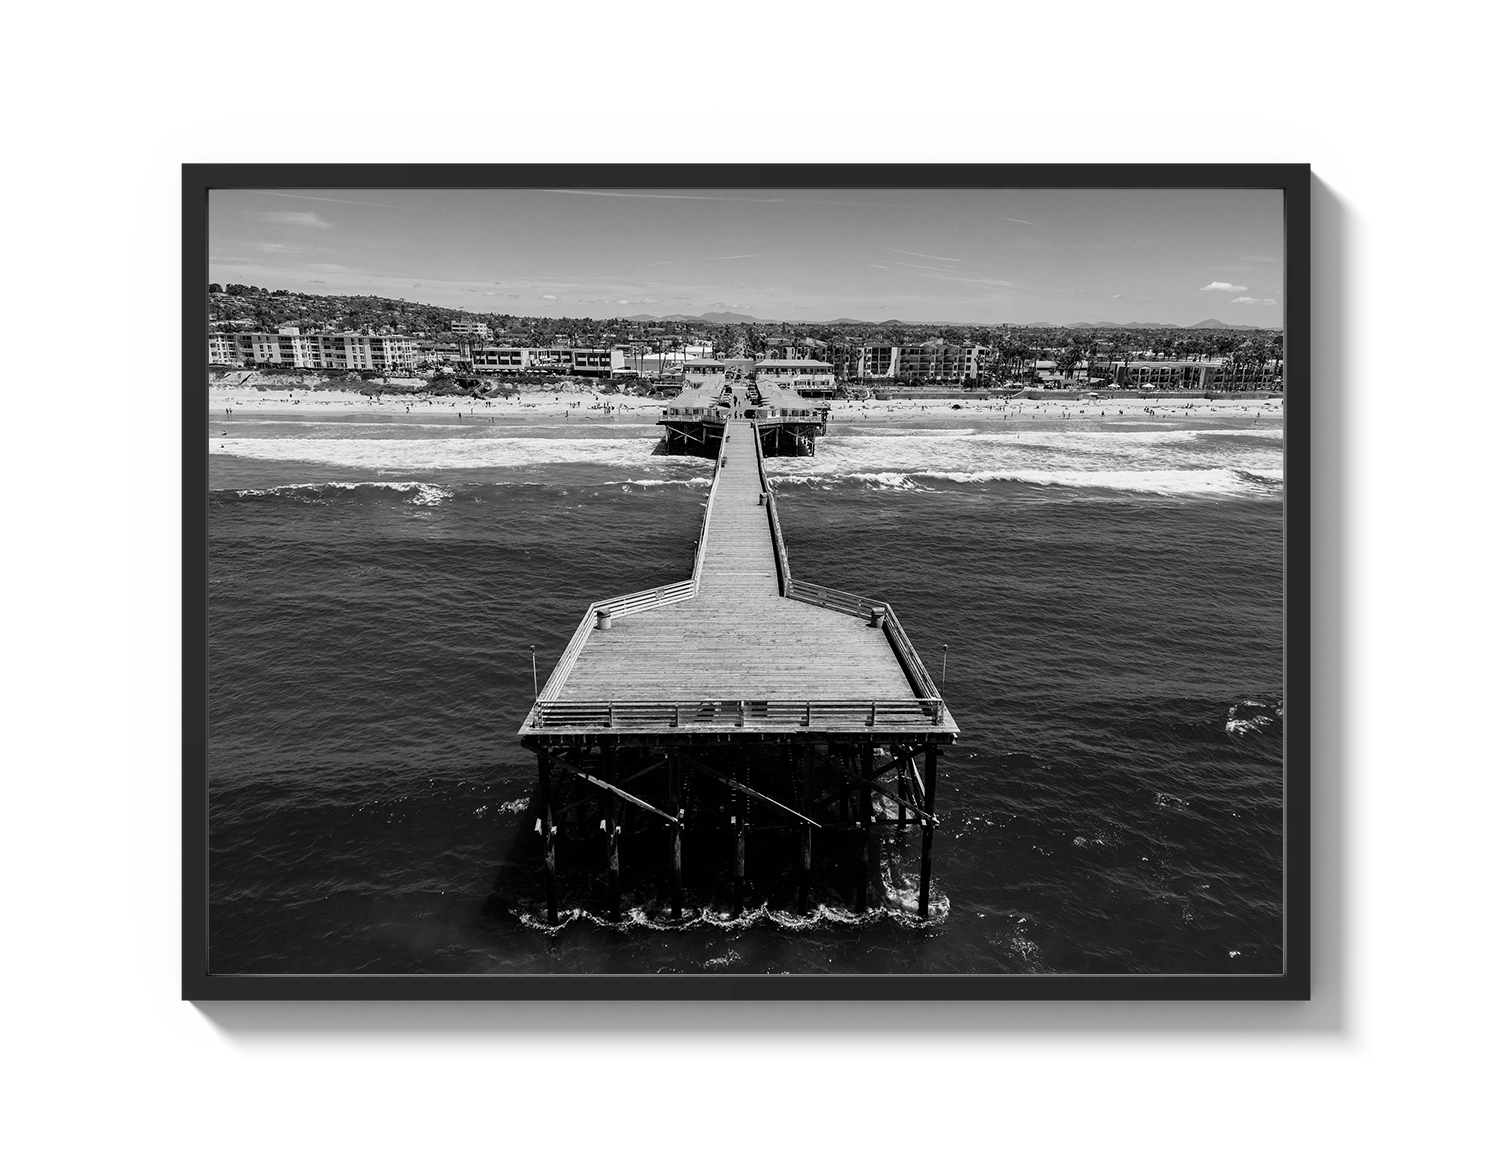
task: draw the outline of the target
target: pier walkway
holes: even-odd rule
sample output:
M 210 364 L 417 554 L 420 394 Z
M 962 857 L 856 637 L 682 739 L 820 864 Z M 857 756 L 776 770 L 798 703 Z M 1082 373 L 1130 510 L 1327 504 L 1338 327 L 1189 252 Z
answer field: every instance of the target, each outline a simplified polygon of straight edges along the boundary
M 899 726 L 904 738 L 951 740 L 958 730 L 889 605 L 791 579 L 773 497 L 764 476 L 755 421 L 738 417 L 727 421 L 691 580 L 594 604 L 588 612 L 520 732 L 523 737 L 575 734 L 589 726 L 675 736 L 706 732 L 731 735 L 792 729 L 868 739 Z

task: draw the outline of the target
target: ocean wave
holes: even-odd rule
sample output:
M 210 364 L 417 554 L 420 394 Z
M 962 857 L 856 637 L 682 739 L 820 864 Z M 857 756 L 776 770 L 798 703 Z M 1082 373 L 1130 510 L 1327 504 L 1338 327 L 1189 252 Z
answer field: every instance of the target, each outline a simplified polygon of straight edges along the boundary
M 273 497 L 316 503 L 347 495 L 357 496 L 382 492 L 390 492 L 409 497 L 405 502 L 417 506 L 434 507 L 453 497 L 453 492 L 438 485 L 417 481 L 335 481 L 324 483 L 302 483 L 255 489 L 230 489 L 223 494 L 236 498 Z
M 1261 733 L 1265 730 L 1279 725 L 1283 718 L 1283 703 L 1279 699 L 1274 701 L 1244 700 L 1233 704 L 1229 709 L 1225 729 L 1226 734 L 1242 737 L 1252 733 Z
M 1282 482 L 1279 475 L 1228 468 L 1135 470 L 1027 469 L 944 470 L 927 468 L 898 472 L 852 472 L 770 476 L 773 486 L 831 487 L 841 483 L 860 483 L 873 489 L 923 492 L 939 490 L 926 481 L 966 484 L 1007 483 L 1105 490 L 1169 496 L 1192 495 L 1231 495 L 1264 494 L 1281 490 Z

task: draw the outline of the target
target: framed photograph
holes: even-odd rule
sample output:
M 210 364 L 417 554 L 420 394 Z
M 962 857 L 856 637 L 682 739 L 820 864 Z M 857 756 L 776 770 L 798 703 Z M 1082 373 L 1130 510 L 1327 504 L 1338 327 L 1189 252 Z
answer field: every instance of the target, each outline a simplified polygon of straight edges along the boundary
M 429 998 L 1306 998 L 1309 993 L 1309 183 L 1307 166 L 187 166 L 183 170 L 184 734 L 183 996 L 190 999 Z

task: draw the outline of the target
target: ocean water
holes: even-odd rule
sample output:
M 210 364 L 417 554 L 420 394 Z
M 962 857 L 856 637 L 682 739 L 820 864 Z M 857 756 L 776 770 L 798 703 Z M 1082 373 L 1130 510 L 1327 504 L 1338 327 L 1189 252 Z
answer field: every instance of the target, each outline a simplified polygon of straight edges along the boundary
M 210 965 L 214 972 L 1279 972 L 1282 961 L 1282 432 L 1279 414 L 1249 406 L 1115 417 L 1054 407 L 1018 416 L 968 410 L 897 422 L 874 411 L 832 425 L 813 459 L 769 459 L 795 576 L 892 601 L 964 732 L 943 761 L 934 862 L 935 917 L 924 925 L 911 914 L 920 838 L 887 844 L 869 913 L 857 917 L 835 873 L 820 871 L 804 918 L 773 846 L 752 862 L 747 916 L 731 922 L 710 858 L 688 859 L 687 923 L 665 922 L 660 843 L 646 831 L 624 841 L 626 922 L 603 918 L 603 846 L 583 842 L 563 858 L 563 925 L 544 926 L 540 857 L 528 813 L 536 762 L 514 739 L 532 698 L 532 643 L 543 683 L 589 601 L 688 576 L 711 464 L 654 454 L 657 432 L 644 417 L 578 422 L 268 416 L 209 419 Z

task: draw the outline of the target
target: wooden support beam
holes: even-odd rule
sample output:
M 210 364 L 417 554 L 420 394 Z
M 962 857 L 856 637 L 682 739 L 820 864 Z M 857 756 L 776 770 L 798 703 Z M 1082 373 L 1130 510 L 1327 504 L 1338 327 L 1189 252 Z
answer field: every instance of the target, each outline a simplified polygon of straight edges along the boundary
M 682 856 L 682 823 L 685 818 L 685 809 L 682 804 L 680 768 L 674 752 L 667 757 L 669 798 L 677 812 L 677 821 L 671 828 L 672 875 L 671 884 L 671 916 L 674 921 L 681 919 L 683 900 Z
M 860 852 L 856 868 L 855 913 L 862 914 L 866 911 L 869 876 L 869 859 L 871 851 L 872 839 L 870 824 L 873 814 L 870 804 L 869 788 L 874 784 L 868 778 L 873 769 L 873 744 L 865 744 L 861 751 L 861 765 L 867 787 L 862 785 L 857 795 L 856 804 L 860 827 Z
M 746 849 L 746 823 L 747 801 L 742 792 L 748 787 L 741 783 L 738 791 L 731 799 L 731 806 L 738 814 L 734 817 L 735 829 L 734 917 L 739 918 L 743 913 Z M 748 749 L 740 748 L 737 770 L 742 779 L 748 778 Z
M 879 784 L 860 775 L 853 775 L 846 771 L 844 774 L 849 775 L 849 783 L 856 784 L 862 787 L 866 786 L 888 799 L 895 802 L 899 807 L 903 807 L 903 802 L 899 796 Z M 928 815 L 917 806 L 919 805 L 906 803 L 903 808 L 910 808 L 915 815 L 916 819 L 920 820 Z M 843 762 L 839 764 L 840 768 L 844 768 Z M 921 747 L 917 749 L 921 752 Z M 876 775 L 880 772 L 874 772 Z
M 798 903 L 798 912 L 804 914 L 808 913 L 812 847 L 812 829 L 804 824 L 801 831 L 801 840 Z M 799 803 L 805 815 L 808 805 L 812 752 L 810 747 L 803 746 L 794 750 L 798 753 L 800 768 Z
M 931 857 L 933 834 L 933 816 L 936 792 L 938 748 L 934 745 L 928 745 L 925 750 L 925 770 L 924 799 L 926 815 L 923 822 L 922 849 L 919 896 L 919 916 L 924 920 L 928 918 L 931 870 Z
M 818 823 L 785 805 L 694 759 L 683 752 L 679 752 L 678 757 L 683 763 L 709 777 L 719 781 L 740 794 L 760 801 L 773 806 L 801 821 L 804 821 L 815 828 L 821 827 Z
M 606 824 L 608 836 L 608 901 L 611 921 L 618 922 L 620 918 L 620 869 L 619 848 L 620 830 L 617 795 L 620 791 L 607 780 L 603 783 L 609 792 L 606 798 Z M 602 750 L 602 768 L 607 778 L 612 778 L 615 766 L 615 748 L 611 745 L 605 745 Z
M 558 924 L 556 858 L 555 847 L 556 832 L 551 809 L 551 760 L 538 755 L 539 795 L 542 813 L 540 826 L 543 839 L 546 876 L 547 922 L 554 926 Z
M 907 822 L 907 814 L 910 798 L 910 790 L 906 780 L 906 767 L 897 769 L 896 776 L 897 791 L 894 798 L 897 804 L 897 817 L 900 839 L 904 841 Z
M 871 778 L 877 778 L 892 770 L 900 767 L 908 762 L 921 752 L 921 748 L 903 749 L 891 748 L 893 759 L 888 763 L 875 770 L 871 774 Z
M 533 744 L 523 743 L 522 746 L 549 760 L 555 765 L 584 780 L 622 799 L 671 823 L 677 823 L 677 818 L 651 805 L 643 800 L 607 781 L 597 778 L 550 752 Z M 612 760 L 614 749 L 612 745 L 605 745 L 603 750 L 606 759 Z
M 619 782 L 622 788 L 666 766 L 667 761 L 664 759 L 655 762 L 640 770 L 634 773 L 630 776 Z

